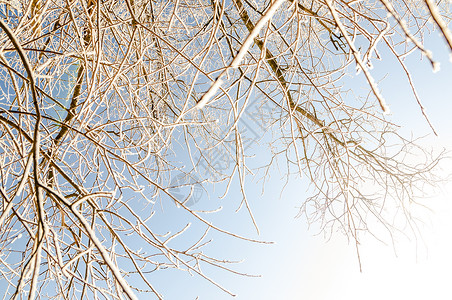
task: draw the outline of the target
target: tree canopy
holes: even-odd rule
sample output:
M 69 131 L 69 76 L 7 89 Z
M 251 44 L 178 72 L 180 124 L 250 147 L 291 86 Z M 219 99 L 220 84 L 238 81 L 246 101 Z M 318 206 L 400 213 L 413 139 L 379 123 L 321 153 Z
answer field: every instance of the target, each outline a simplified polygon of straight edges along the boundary
M 282 161 L 287 177 L 297 173 L 302 181 L 310 181 L 312 194 L 301 205 L 301 214 L 324 229 L 338 228 L 358 242 L 359 231 L 367 230 L 368 218 L 374 218 L 390 231 L 394 231 L 387 208 L 399 210 L 408 224 L 412 224 L 409 208 L 425 185 L 435 184 L 434 169 L 441 156 L 434 156 L 407 137 L 401 136 L 389 118 L 391 94 L 383 95 L 372 75 L 372 63 L 392 55 L 404 72 L 420 110 L 430 124 L 405 61 L 408 55 L 419 53 L 437 70 L 439 66 L 423 42 L 426 33 L 437 29 L 445 42 L 445 51 L 452 51 L 452 35 L 447 26 L 451 16 L 449 2 L 428 0 L 321 0 L 317 1 L 293 0 L 192 0 L 159 1 L 149 0 L 13 0 L 0 2 L 1 47 L 0 52 L 0 196 L 0 267 L 4 297 L 34 299 L 37 293 L 60 299 L 122 298 L 137 299 L 138 295 L 148 293 L 159 299 L 165 294 L 154 286 L 148 275 L 162 268 L 176 268 L 197 274 L 230 293 L 201 270 L 204 264 L 229 269 L 227 262 L 203 253 L 210 232 L 214 231 L 258 243 L 266 242 L 238 235 L 211 222 L 211 209 L 194 209 L 196 194 L 215 185 L 223 187 L 226 199 L 230 185 L 237 184 L 243 193 L 239 209 L 246 209 L 257 228 L 246 192 L 245 178 L 255 175 L 247 163 L 250 159 L 247 146 L 264 136 L 270 160 L 262 163 L 263 177 L 271 176 L 272 165 Z M 189 225 L 167 234 L 155 229 L 150 221 L 161 205 L 175 205 L 185 213 L 186 221 L 200 223 L 204 228 L 190 246 L 173 245 L 170 241 L 181 238 Z M 357 72 L 366 82 L 369 91 L 364 97 L 354 96 L 344 84 L 348 75 Z M 243 126 L 240 121 L 253 117 L 260 128 Z

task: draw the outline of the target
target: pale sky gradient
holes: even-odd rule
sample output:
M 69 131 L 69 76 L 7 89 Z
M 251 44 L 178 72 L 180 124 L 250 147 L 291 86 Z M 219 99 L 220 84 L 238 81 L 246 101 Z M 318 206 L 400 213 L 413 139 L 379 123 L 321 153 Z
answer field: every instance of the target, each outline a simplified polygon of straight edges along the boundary
M 293 257 L 293 264 L 285 269 L 294 276 L 290 283 L 282 282 L 281 287 L 290 286 L 290 293 L 281 292 L 284 296 L 279 299 L 333 299 L 337 300 L 378 299 L 452 299 L 452 289 L 450 285 L 452 278 L 452 190 L 452 182 L 442 186 L 442 191 L 434 198 L 421 200 L 434 212 L 423 211 L 422 220 L 426 223 L 422 227 L 423 241 L 410 241 L 400 237 L 394 246 L 382 244 L 369 235 L 361 240 L 360 252 L 364 272 L 359 272 L 354 244 L 349 243 L 340 235 L 335 235 L 328 243 L 321 236 L 304 238 L 302 247 L 297 243 L 294 247 L 300 247 L 299 257 Z M 448 60 L 447 51 L 437 43 L 429 45 L 437 49 L 434 54 L 441 62 L 441 71 L 434 74 L 426 60 L 419 62 L 415 54 L 407 63 L 412 69 L 415 83 L 432 122 L 439 133 L 439 137 L 427 139 L 426 147 L 440 148 L 445 147 L 452 151 L 452 65 Z M 403 132 L 419 136 L 430 132 L 427 124 L 422 118 L 419 110 L 405 83 L 404 78 L 393 69 L 389 61 L 379 64 L 375 63 L 375 74 L 391 73 L 388 78 L 379 84 L 391 108 L 393 120 L 404 126 Z M 293 222 L 291 230 L 294 235 L 304 234 L 306 224 Z M 449 160 L 442 167 L 445 173 L 452 174 L 452 164 Z M 241 298 L 244 299 L 276 299 L 264 296 L 263 298 Z M 293 251 L 288 250 L 288 255 L 292 255 Z M 285 246 L 291 248 L 290 243 Z
M 236 279 L 226 286 L 239 294 L 238 299 L 313 299 L 317 300 L 400 299 L 452 299 L 452 289 L 450 285 L 452 273 L 452 183 L 442 186 L 436 197 L 422 200 L 434 212 L 424 211 L 422 219 L 425 223 L 422 227 L 423 241 L 410 240 L 399 236 L 394 247 L 390 244 L 384 245 L 369 235 L 361 239 L 360 251 L 363 269 L 360 274 L 354 243 L 349 242 L 339 233 L 327 242 L 322 235 L 315 236 L 316 230 L 308 230 L 305 219 L 293 219 L 297 212 L 295 208 L 305 195 L 298 184 L 290 185 L 279 200 L 278 189 L 282 187 L 274 182 L 261 199 L 253 199 L 257 220 L 261 224 L 262 238 L 276 241 L 278 245 L 259 247 L 253 252 L 251 245 L 244 254 L 246 268 L 241 268 L 264 275 L 262 279 Z M 407 62 L 411 70 L 421 98 L 433 124 L 440 136 L 428 138 L 425 146 L 438 149 L 445 146 L 452 151 L 452 65 L 448 60 L 447 50 L 436 40 L 434 44 L 427 41 L 427 45 L 434 49 L 434 55 L 441 63 L 441 72 L 433 73 L 427 60 L 419 61 L 419 55 L 415 54 Z M 380 87 L 392 111 L 392 120 L 404 126 L 402 131 L 408 134 L 412 133 L 417 136 L 432 133 L 423 118 L 400 70 L 393 69 L 394 63 L 388 60 L 381 63 L 374 62 L 374 74 L 392 73 L 380 83 Z M 443 165 L 444 172 L 452 173 L 452 163 L 449 161 Z M 218 295 L 215 299 L 229 299 Z
M 205 250 L 221 259 L 245 259 L 235 270 L 252 274 L 261 274 L 262 278 L 248 278 L 209 268 L 203 269 L 215 280 L 238 295 L 235 299 L 270 299 L 337 300 L 408 299 L 412 300 L 437 299 L 452 299 L 450 284 L 452 277 L 452 183 L 443 185 L 435 197 L 420 200 L 433 211 L 424 210 L 421 216 L 424 223 L 421 227 L 424 241 L 409 240 L 398 234 L 394 245 L 381 243 L 370 235 L 362 236 L 360 250 L 363 272 L 360 273 L 354 242 L 349 243 L 341 233 L 335 233 L 329 241 L 314 226 L 309 229 L 304 218 L 295 219 L 300 203 L 308 196 L 306 192 L 307 182 L 292 181 L 281 196 L 280 192 L 284 183 L 282 174 L 275 173 L 266 185 L 265 193 L 261 195 L 260 185 L 248 179 L 248 196 L 261 232 L 257 237 L 244 208 L 237 214 L 233 213 L 240 199 L 240 192 L 233 187 L 225 200 L 209 199 L 224 206 L 224 212 L 215 217 L 216 224 L 233 232 L 267 241 L 275 241 L 276 245 L 258 245 L 213 233 L 214 242 Z M 419 54 L 412 55 L 407 63 L 411 70 L 420 95 L 430 117 L 440 136 L 426 138 L 425 147 L 452 149 L 452 64 L 448 60 L 447 50 L 442 42 L 436 39 L 432 44 L 427 39 L 427 45 L 441 63 L 441 71 L 434 74 L 427 60 L 419 61 Z M 379 86 L 391 109 L 393 121 L 403 126 L 402 131 L 405 135 L 423 136 L 431 132 L 408 88 L 408 84 L 400 69 L 394 69 L 394 61 L 383 53 L 383 63 L 374 62 L 376 79 L 382 78 L 386 73 L 390 73 L 385 80 L 379 82 Z M 200 278 L 186 276 L 178 272 L 161 270 L 153 280 L 166 299 L 219 299 L 234 299 Z M 350 86 L 359 90 L 361 82 L 359 78 L 350 78 Z M 452 174 L 452 164 L 450 160 L 441 166 L 445 173 Z

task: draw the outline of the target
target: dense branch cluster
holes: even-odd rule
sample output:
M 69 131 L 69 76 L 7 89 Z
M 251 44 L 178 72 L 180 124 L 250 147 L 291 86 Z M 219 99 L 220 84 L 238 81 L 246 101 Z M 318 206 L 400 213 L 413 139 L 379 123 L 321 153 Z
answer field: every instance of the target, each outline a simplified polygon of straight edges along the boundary
M 428 157 L 424 164 L 411 164 L 406 155 L 423 149 L 397 134 L 396 127 L 384 118 L 389 108 L 371 75 L 372 61 L 381 59 L 380 48 L 394 56 L 405 71 L 420 108 L 424 112 L 403 58 L 413 52 L 421 52 L 437 68 L 432 55 L 423 45 L 423 33 L 437 25 L 452 51 L 452 38 L 447 25 L 450 15 L 447 5 L 432 1 L 372 0 L 359 1 L 327 0 L 304 1 L 202 0 L 149 1 L 141 0 L 17 0 L 1 2 L 0 99 L 0 284 L 5 297 L 34 299 L 36 294 L 59 299 L 124 298 L 136 299 L 141 293 L 150 293 L 157 298 L 163 297 L 148 275 L 162 268 L 176 268 L 195 273 L 230 293 L 203 273 L 201 266 L 207 264 L 229 269 L 227 261 L 207 256 L 203 250 L 210 230 L 257 242 L 215 226 L 206 210 L 194 210 L 188 204 L 196 184 L 206 190 L 213 184 L 224 182 L 226 186 L 238 182 L 243 194 L 242 205 L 252 214 L 246 194 L 245 177 L 252 173 L 247 166 L 246 135 L 239 123 L 250 106 L 266 107 L 255 112 L 266 123 L 261 134 L 272 131 L 271 147 L 272 159 L 264 168 L 268 175 L 273 163 L 280 158 L 286 163 L 288 176 L 294 172 L 312 183 L 312 196 L 302 203 L 302 211 L 311 222 L 319 222 L 323 228 L 341 228 L 357 241 L 359 231 L 366 230 L 369 214 L 389 227 L 385 214 L 386 206 L 399 208 L 409 221 L 409 206 L 421 184 L 429 184 L 437 159 Z M 164 205 L 175 205 L 185 213 L 186 223 L 196 222 L 206 229 L 187 245 L 171 243 L 191 227 L 183 225 L 172 233 L 159 232 L 152 221 L 160 201 Z M 361 72 L 371 91 L 366 99 L 354 98 L 343 88 L 344 76 L 352 70 Z M 219 168 L 211 156 L 212 151 L 224 152 L 230 168 Z M 189 177 L 190 196 L 179 198 L 172 191 L 188 184 L 177 179 Z

